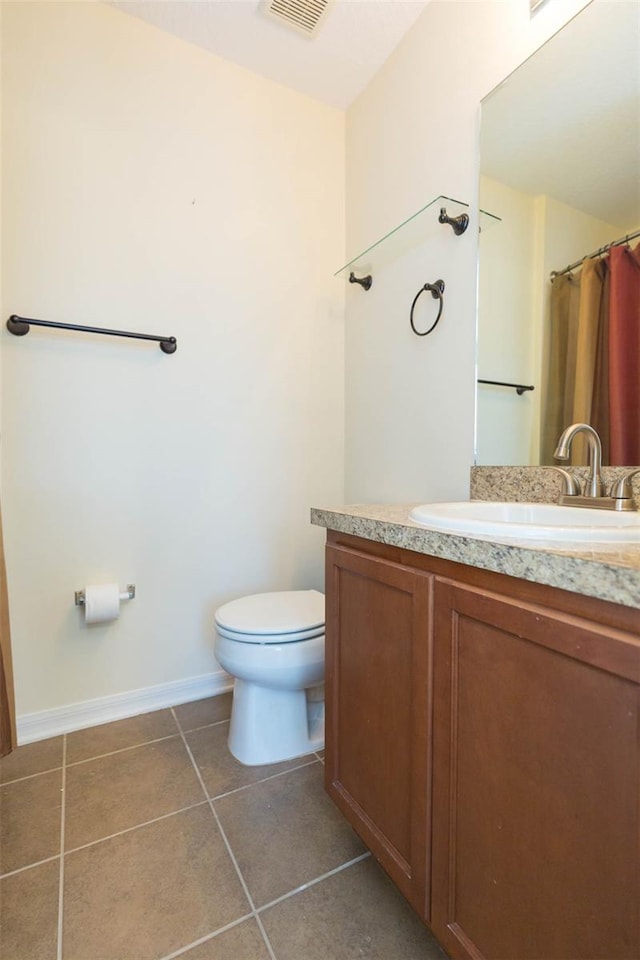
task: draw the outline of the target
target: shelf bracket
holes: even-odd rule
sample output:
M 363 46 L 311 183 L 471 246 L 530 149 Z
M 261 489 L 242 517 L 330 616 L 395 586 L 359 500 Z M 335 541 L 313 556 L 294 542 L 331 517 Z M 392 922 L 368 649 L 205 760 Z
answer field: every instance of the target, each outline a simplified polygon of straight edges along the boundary
M 465 232 L 469 224 L 469 217 L 465 212 L 456 217 L 451 217 L 447 216 L 446 207 L 440 208 L 439 223 L 444 224 L 449 224 L 452 228 L 455 234 L 459 236 Z
M 373 280 L 371 275 L 368 275 L 362 278 L 357 278 L 352 270 L 349 276 L 349 283 L 355 283 L 361 285 L 366 292 L 371 288 Z

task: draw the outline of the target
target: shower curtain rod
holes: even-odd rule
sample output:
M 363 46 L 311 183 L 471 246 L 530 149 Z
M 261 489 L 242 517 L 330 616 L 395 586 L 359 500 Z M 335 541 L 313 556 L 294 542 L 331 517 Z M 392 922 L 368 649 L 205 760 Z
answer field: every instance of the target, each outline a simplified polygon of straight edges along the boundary
M 570 272 L 581 265 L 584 261 L 601 255 L 607 251 L 612 247 L 624 244 L 636 238 L 640 237 L 640 229 L 629 234 L 624 237 L 606 244 L 592 253 L 588 254 L 559 271 L 551 271 L 550 275 L 551 283 L 557 277 Z

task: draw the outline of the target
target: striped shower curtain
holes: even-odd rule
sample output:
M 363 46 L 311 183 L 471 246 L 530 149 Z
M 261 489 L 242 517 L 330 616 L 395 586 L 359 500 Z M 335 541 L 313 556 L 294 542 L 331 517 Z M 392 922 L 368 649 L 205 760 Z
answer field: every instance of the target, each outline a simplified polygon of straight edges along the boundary
M 611 280 L 609 335 L 609 381 L 611 456 L 611 464 L 640 464 L 640 243 L 633 251 L 627 246 L 613 248 L 609 255 Z
M 541 445 L 541 464 L 554 464 L 553 452 L 561 432 L 571 423 L 588 422 L 597 430 L 603 442 L 603 462 L 612 465 L 640 465 L 640 243 L 633 250 L 627 245 L 612 247 L 607 257 L 586 259 L 578 272 L 556 276 L 551 288 L 549 331 L 549 361 L 542 410 Z M 587 450 L 582 437 L 577 437 L 572 449 L 572 464 L 587 463 Z

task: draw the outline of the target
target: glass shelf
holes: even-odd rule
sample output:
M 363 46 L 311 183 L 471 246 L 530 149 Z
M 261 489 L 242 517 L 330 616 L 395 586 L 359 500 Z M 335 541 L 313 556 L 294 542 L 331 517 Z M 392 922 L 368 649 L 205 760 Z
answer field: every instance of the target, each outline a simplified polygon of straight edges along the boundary
M 373 273 L 378 269 L 386 265 L 427 239 L 430 232 L 435 230 L 452 231 L 452 227 L 445 223 L 441 224 L 438 220 L 441 207 L 445 207 L 447 216 L 453 218 L 469 211 L 469 204 L 444 196 L 438 196 L 402 223 L 335 272 L 334 276 L 348 278 L 352 270 L 358 275 Z M 480 231 L 485 230 L 502 219 L 480 209 L 479 213 Z

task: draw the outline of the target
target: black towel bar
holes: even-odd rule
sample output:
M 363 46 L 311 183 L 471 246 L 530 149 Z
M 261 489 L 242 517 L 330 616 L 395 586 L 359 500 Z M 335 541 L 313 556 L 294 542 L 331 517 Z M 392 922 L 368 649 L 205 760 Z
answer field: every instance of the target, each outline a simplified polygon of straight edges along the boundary
M 517 394 L 521 395 L 526 391 L 532 391 L 535 389 L 533 385 L 525 385 L 514 383 L 481 379 L 478 379 L 477 383 L 501 386 L 515 389 Z
M 6 326 L 11 333 L 17 336 L 23 336 L 28 333 L 31 325 L 99 334 L 154 341 L 159 343 L 160 349 L 167 354 L 175 353 L 177 346 L 177 341 L 175 337 L 166 337 L 116 330 L 57 322 L 45 321 L 13 315 L 8 319 Z

